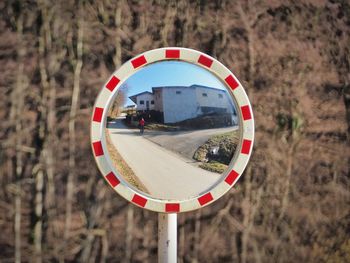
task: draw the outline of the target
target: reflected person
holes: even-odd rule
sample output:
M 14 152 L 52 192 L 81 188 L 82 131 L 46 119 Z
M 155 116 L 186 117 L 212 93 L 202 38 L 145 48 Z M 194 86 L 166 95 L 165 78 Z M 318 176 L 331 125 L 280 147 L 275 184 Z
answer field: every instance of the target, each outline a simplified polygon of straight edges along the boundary
M 141 118 L 139 122 L 140 134 L 143 134 L 144 132 L 144 128 L 145 122 L 144 118 Z

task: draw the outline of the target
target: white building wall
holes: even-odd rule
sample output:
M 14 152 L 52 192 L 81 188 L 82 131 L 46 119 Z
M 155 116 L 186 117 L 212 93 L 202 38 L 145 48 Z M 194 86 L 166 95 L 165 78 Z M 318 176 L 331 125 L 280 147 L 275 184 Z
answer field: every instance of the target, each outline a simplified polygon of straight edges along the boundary
M 149 110 L 155 110 L 163 113 L 164 123 L 176 123 L 188 119 L 195 118 L 203 114 L 201 107 L 208 107 L 226 109 L 224 112 L 234 114 L 234 103 L 226 90 L 223 90 L 205 87 L 197 85 L 193 85 L 189 87 L 176 87 L 172 86 L 170 87 L 154 88 L 153 93 L 147 93 L 141 94 L 136 97 L 138 111 L 143 110 L 147 110 L 147 100 L 149 104 Z M 139 104 L 143 100 L 145 104 Z M 150 103 L 154 100 L 154 104 Z M 202 95 L 206 93 L 206 96 Z M 234 115 L 232 115 L 233 119 Z
M 162 91 L 164 89 L 155 89 L 154 92 L 154 99 L 155 103 L 154 106 L 154 110 L 158 111 L 163 112 L 163 100 L 162 96 L 163 98 Z
M 149 110 L 153 110 L 154 108 L 154 104 L 151 103 L 151 101 L 154 101 L 154 95 L 149 93 L 144 93 L 146 94 L 141 94 L 137 96 L 136 101 L 137 99 L 137 110 L 147 110 L 147 100 L 149 104 Z M 143 103 L 145 104 L 140 104 L 141 101 L 145 102 Z
M 195 86 L 197 100 L 200 107 L 208 107 L 225 108 L 227 113 L 233 113 L 233 103 L 231 99 L 225 90 L 216 89 L 198 86 Z M 202 94 L 206 94 L 206 96 L 204 95 Z
M 163 95 L 162 97 L 163 101 L 164 117 L 164 123 L 174 123 L 182 121 L 188 119 L 197 117 L 197 113 L 199 105 L 197 104 L 196 95 L 195 89 L 190 87 L 164 87 L 162 90 Z

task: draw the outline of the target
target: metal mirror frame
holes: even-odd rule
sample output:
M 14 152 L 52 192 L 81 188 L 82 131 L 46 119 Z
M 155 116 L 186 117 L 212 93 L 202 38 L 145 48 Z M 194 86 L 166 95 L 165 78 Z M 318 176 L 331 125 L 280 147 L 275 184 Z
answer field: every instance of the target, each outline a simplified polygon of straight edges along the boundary
M 176 47 L 169 47 L 151 50 L 141 54 L 124 63 L 120 68 L 116 70 L 104 85 L 100 91 L 93 107 L 91 123 L 91 144 L 94 157 L 98 167 L 102 175 L 108 183 L 117 193 L 130 202 L 142 208 L 153 211 L 165 213 L 177 213 L 195 210 L 203 207 L 213 202 L 221 197 L 236 183 L 243 172 L 250 158 L 254 140 L 254 121 L 252 109 L 249 100 L 243 87 L 234 74 L 221 63 L 214 58 L 201 52 L 192 49 Z M 221 176 L 221 180 L 200 195 L 192 198 L 181 200 L 177 200 L 171 199 L 167 200 L 154 198 L 136 189 L 127 183 L 114 167 L 108 153 L 105 135 L 108 110 L 115 97 L 120 86 L 132 75 L 145 66 L 155 63 L 170 60 L 183 61 L 197 65 L 209 71 L 224 83 L 235 104 L 239 123 L 240 139 L 233 157 L 227 169 Z

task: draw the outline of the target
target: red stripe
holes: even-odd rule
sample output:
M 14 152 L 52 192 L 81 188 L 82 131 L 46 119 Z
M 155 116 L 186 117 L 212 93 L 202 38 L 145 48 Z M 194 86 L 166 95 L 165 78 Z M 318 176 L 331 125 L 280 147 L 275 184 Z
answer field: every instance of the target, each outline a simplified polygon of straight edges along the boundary
M 198 198 L 198 201 L 200 204 L 202 206 L 213 200 L 213 198 L 210 192 Z
M 115 90 L 114 89 L 120 81 L 119 79 L 114 76 L 113 76 L 106 85 L 106 88 L 110 90 L 111 91 Z
M 236 180 L 239 175 L 236 171 L 232 170 L 228 175 L 225 180 L 226 183 L 230 185 L 232 185 L 235 180 Z
M 168 212 L 179 212 L 180 210 L 180 204 L 176 203 L 167 203 L 165 206 L 165 211 Z
M 102 146 L 101 141 L 98 141 L 93 143 L 93 148 L 95 156 L 99 156 L 104 154 Z
M 241 109 L 242 115 L 244 120 L 248 120 L 251 119 L 251 114 L 250 109 L 248 105 L 244 105 L 246 106 L 242 106 Z
M 232 75 L 229 75 L 229 76 L 225 78 L 226 83 L 230 86 L 232 90 L 236 89 L 239 85 Z
M 244 154 L 249 154 L 251 146 L 251 142 L 253 141 L 244 139 L 242 145 L 241 153 Z
M 137 68 L 147 63 L 147 62 L 144 55 L 141 56 L 132 60 L 131 62 L 134 68 Z
M 199 63 L 205 66 L 210 68 L 213 62 L 213 60 L 203 55 L 201 55 L 198 60 L 198 64 Z
M 135 194 L 132 199 L 132 202 L 142 207 L 144 207 L 146 205 L 147 201 L 148 200 L 144 198 L 136 194 Z
M 103 112 L 103 108 L 96 107 L 94 113 L 93 117 L 93 121 L 97 122 L 101 122 Z
M 180 58 L 180 50 L 169 50 L 171 49 L 165 51 L 165 57 L 168 58 Z
M 114 187 L 120 183 L 120 182 L 117 178 L 113 172 L 110 172 L 110 173 L 106 175 L 106 178 L 108 181 L 112 186 L 113 187 Z

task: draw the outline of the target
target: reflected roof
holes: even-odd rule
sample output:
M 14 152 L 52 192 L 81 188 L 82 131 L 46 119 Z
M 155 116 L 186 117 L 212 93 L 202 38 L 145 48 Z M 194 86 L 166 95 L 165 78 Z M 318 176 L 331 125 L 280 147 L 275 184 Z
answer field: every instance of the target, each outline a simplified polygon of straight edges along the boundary
M 148 94 L 153 95 L 153 93 L 148 91 L 144 91 L 146 92 L 142 92 L 129 97 L 136 105 L 137 99 L 136 101 L 137 96 L 143 95 L 144 94 Z

